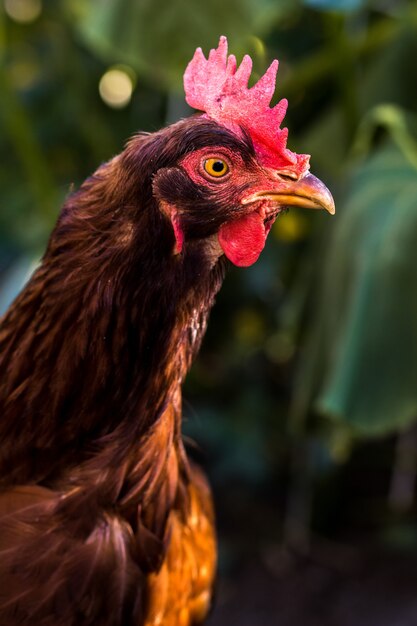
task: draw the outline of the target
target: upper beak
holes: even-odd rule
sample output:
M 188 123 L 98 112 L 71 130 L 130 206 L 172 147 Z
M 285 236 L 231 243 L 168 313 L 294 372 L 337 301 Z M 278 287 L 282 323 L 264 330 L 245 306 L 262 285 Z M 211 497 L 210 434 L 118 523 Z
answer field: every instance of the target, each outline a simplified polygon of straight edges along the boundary
M 245 203 L 253 201 L 260 198 L 271 199 L 284 206 L 298 206 L 311 209 L 326 209 L 331 215 L 335 214 L 335 206 L 333 198 L 329 190 L 318 178 L 311 174 L 309 174 L 298 180 L 290 180 L 280 181 L 279 189 L 259 192 L 250 198 L 246 199 Z

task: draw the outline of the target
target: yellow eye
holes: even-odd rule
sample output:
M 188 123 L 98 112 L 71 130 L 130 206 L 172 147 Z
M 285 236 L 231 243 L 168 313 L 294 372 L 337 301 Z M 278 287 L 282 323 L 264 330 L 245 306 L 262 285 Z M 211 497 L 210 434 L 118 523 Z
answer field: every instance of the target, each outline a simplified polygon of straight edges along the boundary
M 227 174 L 229 170 L 228 164 L 223 160 L 219 158 L 209 158 L 204 161 L 204 170 L 211 176 L 218 178 L 223 176 Z

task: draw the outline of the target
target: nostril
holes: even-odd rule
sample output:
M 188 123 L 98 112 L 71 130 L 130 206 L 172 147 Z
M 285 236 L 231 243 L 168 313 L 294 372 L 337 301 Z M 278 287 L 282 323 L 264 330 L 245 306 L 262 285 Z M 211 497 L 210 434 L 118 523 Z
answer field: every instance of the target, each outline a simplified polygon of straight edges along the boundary
M 270 173 L 275 179 L 280 180 L 295 181 L 299 180 L 299 177 L 297 173 L 291 170 L 284 170 L 272 169 L 272 167 L 269 171 Z
M 296 173 L 287 171 L 283 172 L 284 171 L 281 171 L 277 172 L 277 177 L 286 180 L 290 180 L 294 181 L 298 180 L 298 177 Z

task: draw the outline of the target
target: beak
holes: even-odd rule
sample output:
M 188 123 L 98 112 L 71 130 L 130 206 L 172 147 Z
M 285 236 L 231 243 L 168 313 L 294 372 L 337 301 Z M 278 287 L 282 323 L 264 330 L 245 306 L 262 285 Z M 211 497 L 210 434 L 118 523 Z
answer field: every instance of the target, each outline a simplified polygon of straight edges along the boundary
M 329 190 L 318 178 L 311 174 L 309 174 L 298 180 L 288 180 L 280 182 L 279 189 L 259 192 L 244 201 L 246 203 L 261 199 L 269 199 L 274 201 L 281 206 L 298 206 L 310 209 L 326 209 L 331 215 L 335 214 L 335 206 L 333 198 Z

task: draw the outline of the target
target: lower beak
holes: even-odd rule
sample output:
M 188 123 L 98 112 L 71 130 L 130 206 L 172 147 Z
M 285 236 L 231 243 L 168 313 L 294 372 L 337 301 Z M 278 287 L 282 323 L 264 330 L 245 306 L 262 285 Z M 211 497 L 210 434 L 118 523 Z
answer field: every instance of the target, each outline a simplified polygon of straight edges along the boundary
M 332 216 L 335 212 L 335 206 L 333 198 L 329 190 L 318 178 L 311 174 L 309 174 L 298 180 L 290 181 L 285 181 L 285 183 L 280 183 L 279 190 L 274 190 L 259 192 L 256 195 L 256 199 L 253 195 L 249 201 L 257 199 L 270 199 L 282 206 L 298 206 L 310 209 L 326 209 Z

